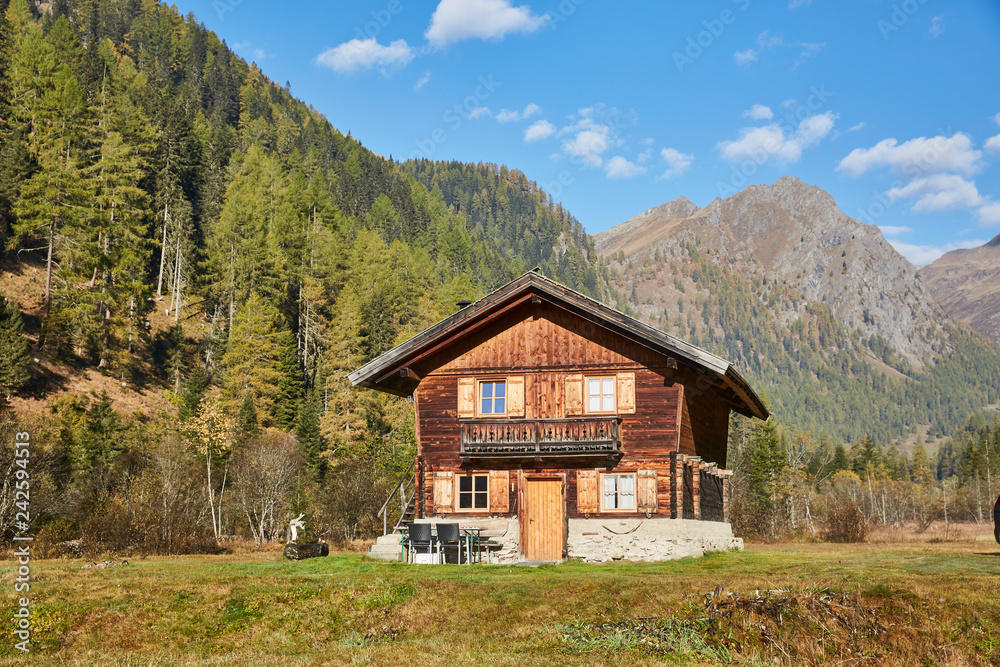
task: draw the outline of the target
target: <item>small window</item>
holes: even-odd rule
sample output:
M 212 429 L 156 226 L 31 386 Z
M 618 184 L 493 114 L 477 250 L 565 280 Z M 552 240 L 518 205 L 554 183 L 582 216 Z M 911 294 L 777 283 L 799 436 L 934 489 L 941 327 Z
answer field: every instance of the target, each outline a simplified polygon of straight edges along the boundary
M 472 511 L 489 509 L 489 493 L 488 474 L 459 475 L 458 509 Z
M 480 415 L 506 415 L 506 381 L 484 381 L 479 383 L 480 389 L 479 393 L 480 399 Z
M 636 506 L 635 489 L 635 474 L 603 474 L 602 479 L 603 492 L 602 497 L 602 510 L 635 510 Z
M 616 382 L 615 378 L 587 378 L 587 413 L 612 413 L 616 411 L 615 398 L 615 388 Z

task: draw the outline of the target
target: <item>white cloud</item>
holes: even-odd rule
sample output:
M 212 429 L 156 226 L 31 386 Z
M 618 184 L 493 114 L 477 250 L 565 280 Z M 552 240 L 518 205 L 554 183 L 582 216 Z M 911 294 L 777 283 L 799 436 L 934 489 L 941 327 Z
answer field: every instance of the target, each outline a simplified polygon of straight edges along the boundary
M 569 155 L 579 157 L 589 166 L 600 166 L 603 161 L 601 156 L 610 146 L 609 140 L 610 130 L 607 126 L 599 125 L 589 129 L 580 130 L 573 138 L 565 140 L 562 146 L 564 152 Z
M 994 136 L 989 138 L 985 143 L 984 148 L 991 151 L 996 150 L 1000 151 L 1000 134 Z
M 667 179 L 681 175 L 690 166 L 694 156 L 690 154 L 684 154 L 673 148 L 662 148 L 661 155 L 667 163 L 668 167 L 660 178 Z
M 792 66 L 793 70 L 809 59 L 817 55 L 826 45 L 825 43 L 813 43 L 801 42 L 794 45 L 803 48 L 796 58 Z
M 993 116 L 993 121 L 998 125 L 1000 125 L 1000 112 L 999 112 Z
M 482 116 L 490 117 L 492 115 L 490 109 L 487 107 L 481 106 L 475 108 L 469 112 L 469 117 L 472 119 L 477 119 Z
M 429 26 L 424 35 L 432 45 L 441 46 L 467 39 L 502 40 L 507 34 L 516 33 L 528 34 L 536 31 L 547 25 L 550 19 L 548 14 L 540 16 L 532 13 L 528 5 L 513 7 L 509 0 L 441 0 L 434 12 Z
M 1000 225 L 1000 202 L 986 202 L 977 210 L 977 215 L 980 225 L 986 227 Z
M 640 164 L 644 164 L 650 160 L 652 156 L 652 148 L 647 148 L 640 153 L 637 157 L 636 162 Z
M 893 188 L 886 193 L 891 200 L 918 197 L 912 209 L 917 212 L 925 212 L 974 207 L 982 201 L 975 184 L 955 174 L 932 174 L 928 176 L 915 178 L 903 187 Z
M 339 72 L 351 72 L 362 69 L 377 68 L 384 73 L 394 68 L 404 67 L 414 59 L 414 52 L 403 39 L 393 41 L 388 46 L 379 45 L 375 37 L 364 40 L 355 39 L 326 50 L 317 57 L 318 63 Z
M 918 266 L 923 266 L 931 263 L 946 253 L 956 249 L 979 247 L 987 241 L 978 239 L 946 244 L 940 246 L 912 244 L 892 239 L 887 239 L 890 244 L 911 263 Z
M 894 138 L 885 139 L 869 149 L 857 148 L 840 161 L 838 168 L 857 176 L 875 167 L 888 166 L 896 173 L 910 175 L 915 171 L 919 173 L 941 173 L 950 171 L 969 176 L 979 171 L 981 152 L 973 149 L 970 137 L 963 132 L 956 132 L 950 139 L 941 135 L 929 138 L 923 137 L 912 139 L 901 144 Z
M 795 162 L 799 160 L 804 149 L 818 142 L 828 135 L 833 128 L 837 115 L 831 111 L 805 118 L 793 133 L 786 135 L 785 131 L 777 122 L 762 127 L 744 128 L 740 131 L 740 138 L 736 140 L 719 142 L 718 147 L 724 157 L 735 162 L 750 159 L 762 165 L 773 155 L 783 162 Z
M 516 110 L 502 109 L 496 114 L 496 120 L 501 123 L 515 122 L 526 119 L 542 110 L 540 107 L 533 103 L 529 103 L 520 113 Z
M 867 123 L 866 121 L 863 121 L 851 127 L 845 132 L 853 132 L 858 131 L 866 127 Z
M 604 163 L 602 156 L 608 149 L 621 143 L 619 136 L 621 130 L 635 123 L 636 115 L 634 111 L 622 113 L 616 108 L 607 108 L 603 103 L 580 109 L 578 118 L 571 117 L 575 122 L 560 129 L 557 136 L 573 135 L 563 141 L 562 147 L 564 154 L 582 160 L 587 166 L 600 166 Z
M 633 163 L 621 156 L 614 156 L 608 162 L 606 166 L 606 174 L 609 179 L 628 179 L 646 172 L 647 168 Z
M 813 0 L 790 0 L 789 5 L 789 9 L 794 9 L 801 6 L 806 6 L 811 4 Z
M 524 141 L 528 143 L 544 139 L 550 136 L 556 131 L 556 127 L 550 122 L 546 120 L 539 120 L 532 124 L 525 130 Z
M 430 71 L 426 71 L 415 84 L 414 89 L 418 91 L 422 89 L 431 79 L 431 75 Z
M 912 228 L 904 226 L 880 225 L 879 224 L 879 228 L 884 235 L 891 235 L 895 236 L 901 234 L 913 232 Z
M 751 109 L 745 110 L 742 115 L 746 118 L 749 118 L 753 120 L 769 120 L 773 118 L 773 111 L 767 106 L 759 104 L 754 104 Z
M 752 48 L 749 48 L 742 51 L 738 51 L 734 53 L 733 58 L 735 63 L 740 66 L 744 66 L 749 64 L 758 60 L 759 56 L 757 52 Z
M 931 25 L 928 31 L 933 37 L 938 37 L 945 31 L 944 19 L 944 15 L 933 16 Z

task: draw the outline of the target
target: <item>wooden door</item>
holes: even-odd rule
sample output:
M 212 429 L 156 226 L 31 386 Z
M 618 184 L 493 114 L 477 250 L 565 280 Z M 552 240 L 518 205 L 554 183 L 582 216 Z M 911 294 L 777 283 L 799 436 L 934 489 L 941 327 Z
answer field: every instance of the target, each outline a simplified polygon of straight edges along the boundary
M 522 535 L 525 558 L 530 561 L 562 561 L 565 542 L 564 527 L 564 507 L 563 480 L 559 478 L 526 478 L 525 482 L 524 495 L 525 519 Z

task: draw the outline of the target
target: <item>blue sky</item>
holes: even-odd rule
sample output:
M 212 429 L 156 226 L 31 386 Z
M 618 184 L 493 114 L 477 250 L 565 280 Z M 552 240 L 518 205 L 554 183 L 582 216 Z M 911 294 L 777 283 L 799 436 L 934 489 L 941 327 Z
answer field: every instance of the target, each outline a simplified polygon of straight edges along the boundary
M 1000 233 L 1000 6 L 996 0 L 856 0 L 836 3 L 829 0 L 719 0 L 698 3 L 589 0 L 399 0 L 268 3 L 257 0 L 183 0 L 176 3 L 182 13 L 192 12 L 239 53 L 328 117 L 333 125 L 385 156 L 502 163 L 521 170 L 564 204 L 591 233 L 607 229 L 642 211 L 683 195 L 701 206 L 755 183 L 771 183 L 787 173 L 830 192 L 847 215 L 880 226 L 893 245 L 912 262 L 924 265 L 951 248 L 978 246 Z

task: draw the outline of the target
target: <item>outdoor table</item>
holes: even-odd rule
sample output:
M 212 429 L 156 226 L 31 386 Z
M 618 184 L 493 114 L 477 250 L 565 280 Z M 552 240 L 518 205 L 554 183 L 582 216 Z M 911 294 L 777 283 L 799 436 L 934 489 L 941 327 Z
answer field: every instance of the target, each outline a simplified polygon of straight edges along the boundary
M 460 530 L 463 531 L 467 542 L 467 564 L 472 564 L 472 550 L 474 544 L 476 552 L 476 562 L 481 563 L 480 541 L 482 528 L 478 526 L 460 526 Z

